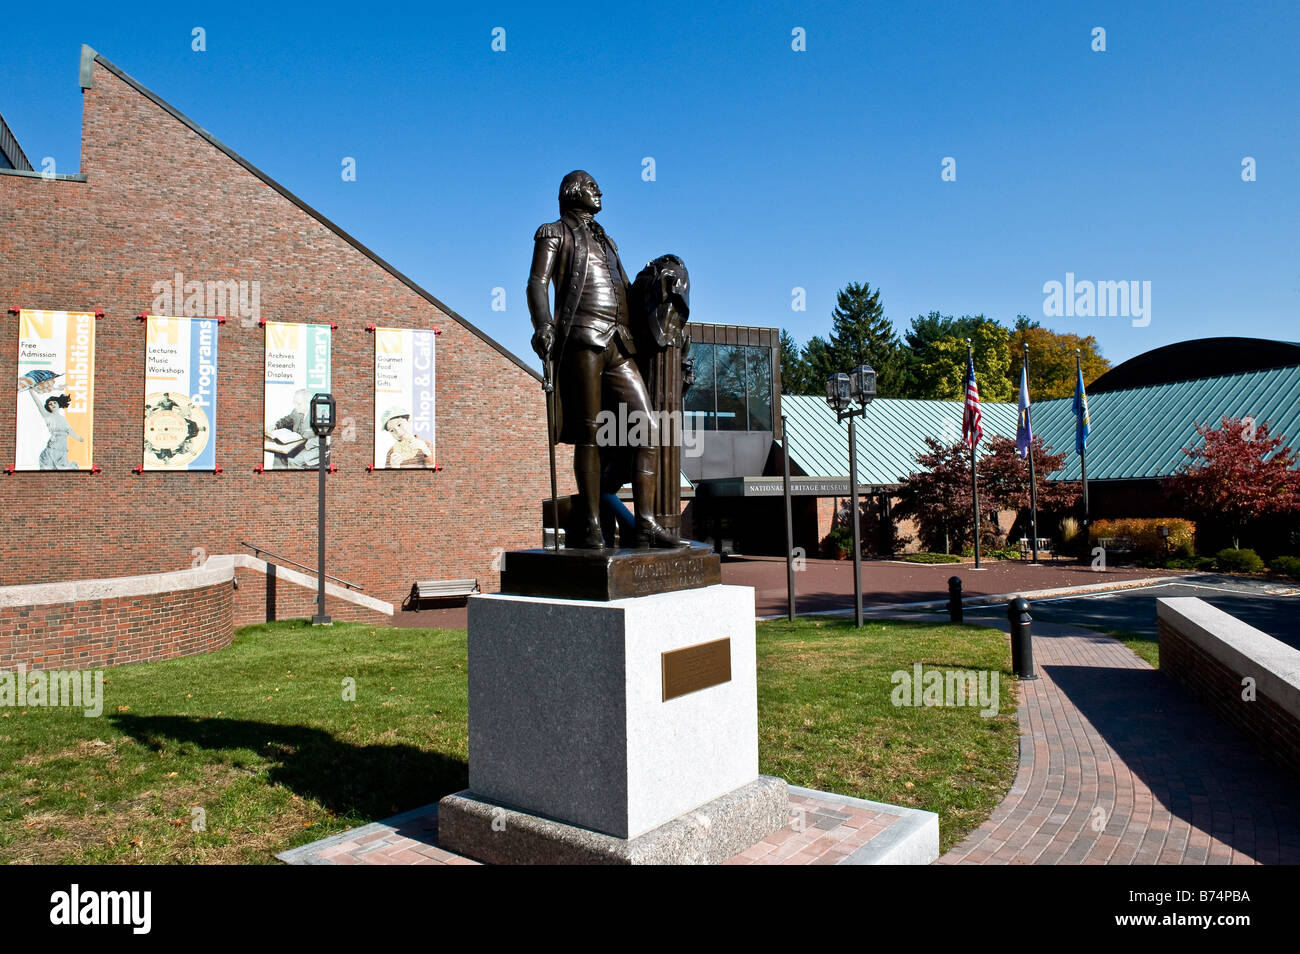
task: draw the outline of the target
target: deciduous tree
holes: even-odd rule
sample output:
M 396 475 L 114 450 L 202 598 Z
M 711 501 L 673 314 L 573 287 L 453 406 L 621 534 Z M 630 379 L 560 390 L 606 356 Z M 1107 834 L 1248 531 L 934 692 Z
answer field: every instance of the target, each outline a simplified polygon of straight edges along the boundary
M 1020 457 L 1014 439 L 994 435 L 988 441 L 988 450 L 979 460 L 978 467 L 982 498 L 987 497 L 988 506 L 1001 510 L 1026 510 L 1030 505 L 1030 485 L 1028 461 Z M 1068 454 L 1052 454 L 1044 444 L 1041 437 L 1035 436 L 1032 445 L 1037 491 L 1037 504 L 1040 511 L 1063 511 L 1075 505 L 1081 496 L 1081 485 L 1075 482 L 1046 481 L 1046 476 L 1061 469 Z
M 917 454 L 916 459 L 923 469 L 910 475 L 903 481 L 899 494 L 900 501 L 894 512 L 897 517 L 910 518 L 916 521 L 922 542 L 931 551 L 951 552 L 972 539 L 972 508 L 969 448 L 962 442 L 944 444 L 930 436 L 923 439 L 927 449 Z
M 967 359 L 966 337 L 971 339 L 977 380 L 982 401 L 1003 402 L 1013 399 L 1014 386 L 1008 375 L 1011 364 L 1008 329 L 994 320 L 981 316 L 955 318 L 934 312 L 924 316 L 918 315 L 905 335 L 908 352 L 907 397 L 941 400 L 964 400 Z
M 1169 497 L 1195 516 L 1223 520 L 1230 529 L 1234 547 L 1239 547 L 1241 534 L 1252 521 L 1274 514 L 1294 514 L 1300 507 L 1300 473 L 1295 470 L 1297 455 L 1282 435 L 1274 436 L 1266 423 L 1224 416 L 1218 426 L 1196 425 L 1202 441 L 1183 449 L 1189 460 L 1182 471 L 1166 479 L 1164 485 Z
M 1021 315 L 1010 333 L 1010 363 L 1009 376 L 1017 388 L 1024 359 L 1024 344 L 1029 344 L 1029 386 L 1032 399 L 1038 401 L 1072 396 L 1074 390 L 1076 375 L 1076 348 L 1086 385 L 1111 368 L 1110 362 L 1101 356 L 1096 337 L 1054 332 Z

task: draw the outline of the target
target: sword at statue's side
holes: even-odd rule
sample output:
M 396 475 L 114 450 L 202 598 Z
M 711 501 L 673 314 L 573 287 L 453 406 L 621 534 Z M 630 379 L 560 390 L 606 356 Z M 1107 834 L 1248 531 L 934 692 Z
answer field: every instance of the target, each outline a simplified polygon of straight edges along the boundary
M 553 549 L 558 551 L 559 543 L 560 523 L 558 513 L 558 504 L 556 466 L 556 459 L 554 362 L 553 358 L 549 353 L 544 365 L 543 388 L 546 398 L 547 432 L 549 456 L 553 535 Z

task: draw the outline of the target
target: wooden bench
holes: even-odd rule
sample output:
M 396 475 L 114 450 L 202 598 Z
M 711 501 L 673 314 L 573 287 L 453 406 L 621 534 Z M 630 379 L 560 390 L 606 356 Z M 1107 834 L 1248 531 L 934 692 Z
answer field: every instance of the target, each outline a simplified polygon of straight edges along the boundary
M 442 580 L 418 581 L 413 584 L 409 597 L 409 601 L 413 608 L 417 608 L 422 600 L 439 600 L 463 598 L 481 591 L 477 579 L 459 579 L 457 580 Z

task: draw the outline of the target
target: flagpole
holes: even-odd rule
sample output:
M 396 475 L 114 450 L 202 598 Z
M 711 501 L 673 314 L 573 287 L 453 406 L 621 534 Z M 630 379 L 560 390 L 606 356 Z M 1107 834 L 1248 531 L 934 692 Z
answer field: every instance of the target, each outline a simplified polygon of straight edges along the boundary
M 970 449 L 974 528 L 974 550 L 975 558 L 974 569 L 981 569 L 981 561 L 979 505 L 976 464 L 976 437 L 972 421 L 972 427 L 970 433 Z M 966 338 L 968 349 L 968 365 L 973 375 L 973 350 L 970 338 Z M 964 399 L 969 400 L 968 396 Z
M 1036 515 L 1036 481 L 1030 405 L 1027 399 L 1025 413 L 1026 418 L 1025 423 L 1029 439 L 1027 451 L 1029 462 L 1031 512 L 1031 539 L 1032 563 L 1037 565 L 1039 561 Z M 1023 372 L 1027 396 L 1028 392 L 1027 378 L 1028 374 L 1029 349 L 1027 342 L 1024 342 L 1024 353 Z
M 1085 540 L 1088 539 L 1087 534 L 1089 523 L 1089 509 L 1088 486 L 1086 470 L 1086 442 L 1085 445 L 1077 447 L 1080 458 L 1082 489 L 1083 517 L 1083 530 L 1085 534 Z M 1081 374 L 1080 351 L 1076 348 L 1076 361 L 1077 381 L 1082 382 Z M 1080 422 L 1076 415 L 1076 441 Z

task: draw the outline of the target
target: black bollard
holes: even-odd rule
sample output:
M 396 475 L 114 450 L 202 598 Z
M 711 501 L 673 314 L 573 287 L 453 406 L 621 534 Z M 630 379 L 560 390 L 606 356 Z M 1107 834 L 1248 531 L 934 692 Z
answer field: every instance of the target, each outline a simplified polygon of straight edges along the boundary
M 962 588 L 962 582 L 959 576 L 951 576 L 948 582 L 949 592 L 948 608 L 951 622 L 958 623 L 963 623 Z
M 1029 612 L 1030 604 L 1024 597 L 1018 597 L 1008 602 L 1007 613 L 1009 619 L 1013 670 L 1017 677 L 1024 680 L 1038 679 L 1034 672 L 1031 629 L 1032 617 Z

